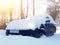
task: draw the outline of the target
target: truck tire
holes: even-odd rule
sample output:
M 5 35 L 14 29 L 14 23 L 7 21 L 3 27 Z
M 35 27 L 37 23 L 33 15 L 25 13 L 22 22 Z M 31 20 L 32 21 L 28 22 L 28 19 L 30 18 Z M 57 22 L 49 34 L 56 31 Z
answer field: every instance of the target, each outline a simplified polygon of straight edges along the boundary
M 45 33 L 44 34 L 48 37 L 54 35 L 55 31 L 56 33 L 56 28 L 54 24 L 45 24 Z
M 9 34 L 9 30 L 6 30 L 6 36 L 10 35 Z
M 43 34 L 41 32 L 37 27 L 33 32 L 31 36 L 36 38 L 40 38 Z

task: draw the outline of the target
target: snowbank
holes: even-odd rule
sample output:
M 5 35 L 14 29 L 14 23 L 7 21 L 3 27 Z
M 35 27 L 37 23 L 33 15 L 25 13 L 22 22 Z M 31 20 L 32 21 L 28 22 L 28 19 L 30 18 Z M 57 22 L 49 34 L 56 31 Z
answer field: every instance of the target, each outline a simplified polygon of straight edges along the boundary
M 57 28 L 57 29 L 56 33 L 59 34 L 60 34 L 60 26 L 55 27 Z

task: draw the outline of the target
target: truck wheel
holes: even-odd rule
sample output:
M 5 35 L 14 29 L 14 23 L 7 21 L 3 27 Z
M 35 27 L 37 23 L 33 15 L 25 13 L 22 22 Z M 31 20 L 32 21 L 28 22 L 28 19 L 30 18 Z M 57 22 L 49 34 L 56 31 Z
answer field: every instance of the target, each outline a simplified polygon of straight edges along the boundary
M 31 36 L 36 38 L 40 38 L 41 35 L 37 34 L 31 34 Z
M 9 34 L 9 30 L 6 30 L 6 36 L 10 35 Z
M 40 31 L 41 30 L 37 29 L 34 31 L 33 30 L 32 37 L 39 38 L 43 35 Z
M 55 31 L 56 33 L 56 28 L 54 24 L 46 24 L 45 27 L 45 33 L 44 34 L 48 37 L 54 35 Z

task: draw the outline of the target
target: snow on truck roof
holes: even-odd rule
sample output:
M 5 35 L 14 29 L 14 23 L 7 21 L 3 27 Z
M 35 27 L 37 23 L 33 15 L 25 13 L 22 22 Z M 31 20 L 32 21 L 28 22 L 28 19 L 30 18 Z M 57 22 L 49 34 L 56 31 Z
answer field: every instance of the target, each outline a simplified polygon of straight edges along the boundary
M 7 25 L 6 29 L 17 29 L 15 30 L 19 29 L 17 30 L 22 29 L 32 29 L 33 30 L 38 27 L 39 29 L 39 26 L 43 23 L 44 24 L 47 19 L 45 18 L 48 17 L 49 17 L 52 22 L 54 23 L 54 22 L 51 16 L 50 16 L 46 14 L 42 15 L 35 15 L 31 17 L 29 17 L 25 19 L 20 20 L 16 20 L 11 22 Z

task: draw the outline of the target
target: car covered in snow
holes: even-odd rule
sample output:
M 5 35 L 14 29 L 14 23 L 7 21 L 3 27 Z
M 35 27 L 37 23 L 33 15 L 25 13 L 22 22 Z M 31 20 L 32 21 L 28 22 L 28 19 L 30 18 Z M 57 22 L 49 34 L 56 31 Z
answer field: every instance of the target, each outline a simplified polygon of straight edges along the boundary
M 38 38 L 43 35 L 46 35 L 48 37 L 54 35 L 55 31 L 56 33 L 56 28 L 55 24 L 56 24 L 51 16 L 47 14 L 44 14 L 40 15 L 36 15 L 29 17 L 25 18 L 27 19 L 16 20 L 8 23 L 7 27 L 6 28 L 6 35 L 12 34 L 13 35 L 17 35 L 30 36 Z

